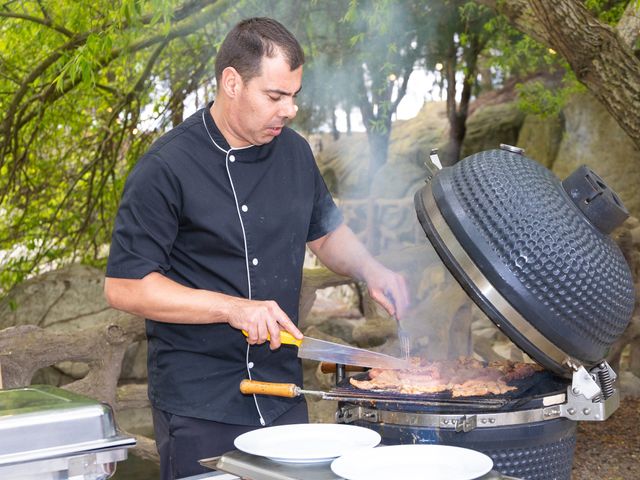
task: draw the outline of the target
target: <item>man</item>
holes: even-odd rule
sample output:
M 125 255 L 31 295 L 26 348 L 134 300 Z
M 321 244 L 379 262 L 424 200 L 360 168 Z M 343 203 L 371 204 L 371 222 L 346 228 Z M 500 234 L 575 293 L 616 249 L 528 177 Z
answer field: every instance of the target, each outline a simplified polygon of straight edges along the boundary
M 147 318 L 149 392 L 163 479 L 178 478 L 203 472 L 196 460 L 231 451 L 235 436 L 261 426 L 307 422 L 305 401 L 264 396 L 243 396 L 238 385 L 245 378 L 276 382 L 302 383 L 301 367 L 295 347 L 280 345 L 280 330 L 286 330 L 299 339 L 303 336 L 296 326 L 305 244 L 329 269 L 367 282 L 371 296 L 393 314 L 397 305 L 400 316 L 408 298 L 403 278 L 382 266 L 369 255 L 343 220 L 319 173 L 307 142 L 284 125 L 296 116 L 295 96 L 301 90 L 303 51 L 293 36 L 280 23 L 263 17 L 241 21 L 227 36 L 216 57 L 217 99 L 156 141 L 134 168 L 127 181 L 115 224 L 105 283 L 105 294 L 111 306 Z

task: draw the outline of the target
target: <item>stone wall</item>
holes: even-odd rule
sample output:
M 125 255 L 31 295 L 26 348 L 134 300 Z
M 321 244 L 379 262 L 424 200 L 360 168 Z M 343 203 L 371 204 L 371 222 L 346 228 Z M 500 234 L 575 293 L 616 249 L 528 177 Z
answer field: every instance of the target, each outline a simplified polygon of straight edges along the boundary
M 633 216 L 640 217 L 640 197 L 636 185 L 640 184 L 640 151 L 597 100 L 587 93 L 573 95 L 559 115 L 544 118 L 533 115 L 524 115 L 513 101 L 500 104 L 489 104 L 475 109 L 467 121 L 467 133 L 462 149 L 463 157 L 479 151 L 495 148 L 504 143 L 524 148 L 527 156 L 540 162 L 562 179 L 580 165 L 587 165 L 599 174 L 619 195 Z M 379 172 L 372 187 L 373 198 L 386 199 L 412 195 L 426 177 L 427 171 L 424 165 L 432 148 L 443 148 L 447 141 L 447 122 L 444 103 L 431 102 L 425 105 L 420 113 L 413 119 L 394 123 L 391 138 L 388 163 Z M 333 142 L 327 137 L 323 139 L 322 150 L 316 154 L 323 173 L 328 173 L 330 189 L 344 201 L 363 198 L 366 185 L 369 152 L 365 133 L 355 133 Z

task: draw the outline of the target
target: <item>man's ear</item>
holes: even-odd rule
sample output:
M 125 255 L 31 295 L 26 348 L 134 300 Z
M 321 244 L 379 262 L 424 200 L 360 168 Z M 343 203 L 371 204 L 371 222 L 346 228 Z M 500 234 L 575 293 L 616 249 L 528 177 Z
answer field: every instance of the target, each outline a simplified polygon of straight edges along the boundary
M 222 72 L 220 89 L 223 89 L 227 96 L 232 98 L 236 96 L 243 84 L 242 79 L 240 75 L 235 68 L 231 67 L 226 67 Z

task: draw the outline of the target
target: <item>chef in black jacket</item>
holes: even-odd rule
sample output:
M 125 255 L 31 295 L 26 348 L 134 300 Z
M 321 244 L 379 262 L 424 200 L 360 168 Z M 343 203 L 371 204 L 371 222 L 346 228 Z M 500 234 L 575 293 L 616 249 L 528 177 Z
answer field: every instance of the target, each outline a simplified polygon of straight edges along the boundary
M 285 125 L 296 116 L 295 98 L 301 88 L 304 54 L 296 39 L 279 23 L 269 18 L 254 18 L 241 21 L 227 36 L 216 57 L 217 99 L 157 140 L 134 167 L 127 180 L 114 228 L 105 284 L 106 297 L 111 306 L 145 318 L 148 343 L 148 382 L 163 479 L 181 478 L 206 471 L 196 461 L 230 451 L 237 435 L 261 426 L 307 422 L 305 400 L 241 395 L 238 387 L 242 378 L 302 384 L 302 367 L 294 347 L 280 347 L 279 331 L 285 330 L 302 339 L 296 324 L 306 244 L 330 270 L 366 282 L 371 296 L 392 314 L 401 314 L 408 301 L 404 279 L 372 258 L 343 220 L 319 172 L 307 141 Z

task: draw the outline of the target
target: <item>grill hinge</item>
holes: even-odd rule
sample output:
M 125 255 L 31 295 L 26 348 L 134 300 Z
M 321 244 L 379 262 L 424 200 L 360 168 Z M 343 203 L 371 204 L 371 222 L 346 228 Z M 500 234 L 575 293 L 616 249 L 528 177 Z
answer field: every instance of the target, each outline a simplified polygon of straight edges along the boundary
M 477 415 L 465 415 L 455 419 L 450 420 L 450 423 L 455 424 L 455 432 L 468 432 L 474 430 L 477 426 Z
M 615 380 L 617 376 L 605 360 L 588 372 L 581 366 L 574 373 L 572 384 L 567 390 L 567 402 L 561 406 L 561 415 L 575 421 L 604 421 L 619 407 L 619 392 L 615 385 Z

